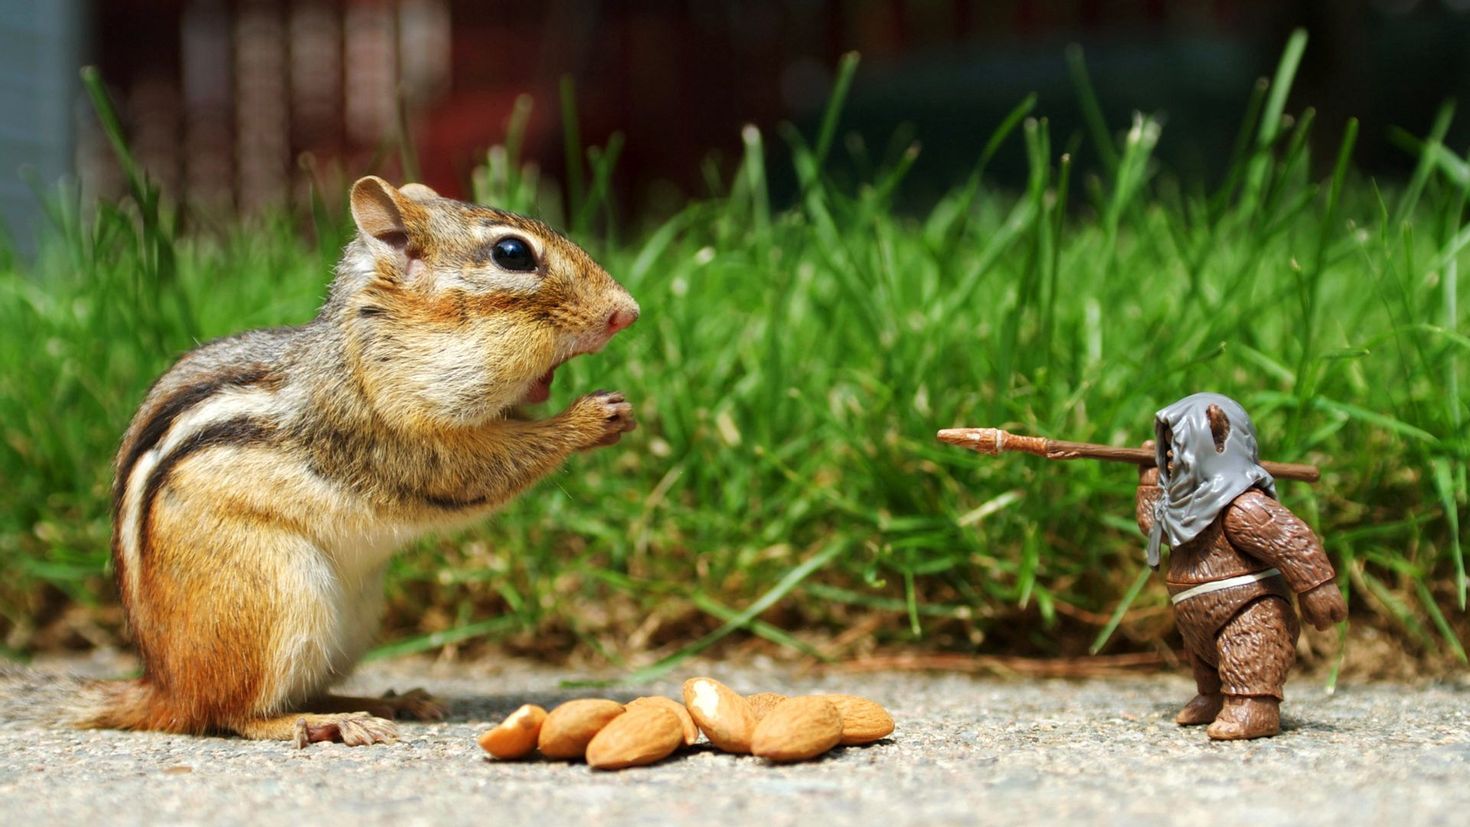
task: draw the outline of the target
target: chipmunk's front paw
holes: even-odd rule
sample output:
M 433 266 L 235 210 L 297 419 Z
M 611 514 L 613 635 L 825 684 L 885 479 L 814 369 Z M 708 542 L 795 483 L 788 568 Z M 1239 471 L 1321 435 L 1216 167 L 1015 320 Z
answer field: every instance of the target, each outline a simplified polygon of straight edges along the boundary
M 583 445 L 585 449 L 616 444 L 623 433 L 634 430 L 637 426 L 632 407 L 620 392 L 606 391 L 597 391 L 578 400 L 570 413 L 581 423 L 585 423 L 588 441 Z

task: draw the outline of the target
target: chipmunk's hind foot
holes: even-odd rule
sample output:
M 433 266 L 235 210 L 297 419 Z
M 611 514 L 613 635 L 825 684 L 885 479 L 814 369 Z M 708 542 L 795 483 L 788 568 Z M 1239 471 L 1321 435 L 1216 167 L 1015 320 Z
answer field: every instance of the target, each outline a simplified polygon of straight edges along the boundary
M 309 743 L 327 741 L 338 741 L 348 746 L 363 746 L 381 743 L 389 743 L 397 741 L 397 729 L 392 721 L 373 716 L 365 712 L 298 716 L 292 738 L 298 748 L 305 748 Z
M 359 711 L 355 712 L 330 714 L 310 713 L 287 715 L 249 721 L 232 728 L 235 732 L 245 738 L 255 740 L 275 740 L 292 741 L 299 749 L 316 742 L 339 742 L 349 746 L 363 746 L 381 743 L 391 743 L 397 740 L 397 729 L 392 721 Z

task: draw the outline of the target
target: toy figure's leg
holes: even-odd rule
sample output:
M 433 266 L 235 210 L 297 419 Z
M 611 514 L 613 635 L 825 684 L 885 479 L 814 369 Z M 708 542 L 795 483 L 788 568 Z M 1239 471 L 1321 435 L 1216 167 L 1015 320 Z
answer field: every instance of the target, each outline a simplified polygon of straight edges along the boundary
M 1217 667 L 1207 662 L 1193 651 L 1187 651 L 1197 688 L 1197 695 L 1182 708 L 1174 720 L 1181 726 L 1190 726 L 1208 724 L 1214 720 L 1221 710 L 1224 700 L 1221 691 L 1221 682 Z
M 1295 646 L 1299 631 L 1296 618 L 1288 602 L 1280 597 L 1268 596 L 1257 600 L 1245 607 L 1222 628 L 1217 638 L 1224 707 L 1207 732 L 1210 738 L 1217 740 L 1247 739 L 1274 735 L 1279 732 L 1279 705 L 1286 676 L 1295 659 Z

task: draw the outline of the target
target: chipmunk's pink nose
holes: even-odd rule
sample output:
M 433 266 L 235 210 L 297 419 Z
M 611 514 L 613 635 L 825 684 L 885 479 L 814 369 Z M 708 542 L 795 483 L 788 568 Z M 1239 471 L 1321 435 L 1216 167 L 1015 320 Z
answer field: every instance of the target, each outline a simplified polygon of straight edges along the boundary
M 615 311 L 609 316 L 607 324 L 608 335 L 612 335 L 632 325 L 639 317 L 638 309 L 634 309 L 620 309 Z

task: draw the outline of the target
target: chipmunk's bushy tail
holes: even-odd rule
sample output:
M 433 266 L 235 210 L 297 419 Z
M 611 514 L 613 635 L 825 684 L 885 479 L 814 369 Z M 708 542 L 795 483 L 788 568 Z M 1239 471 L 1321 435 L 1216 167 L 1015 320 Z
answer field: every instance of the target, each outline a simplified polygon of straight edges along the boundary
M 64 726 L 77 720 L 80 708 L 94 706 L 86 697 L 89 687 L 101 683 L 64 672 L 33 668 L 16 664 L 0 664 L 0 720 L 20 722 L 42 726 Z
M 209 728 L 180 714 L 178 706 L 157 687 L 145 678 L 126 680 L 101 680 L 56 670 L 0 663 L 0 722 L 15 721 L 45 728 L 61 728 L 143 730 L 202 735 Z
M 145 678 L 111 681 L 86 681 L 79 687 L 78 700 L 66 722 L 77 728 L 94 729 L 143 730 L 181 733 L 197 733 L 198 729 L 179 717 L 174 708 L 156 687 Z

